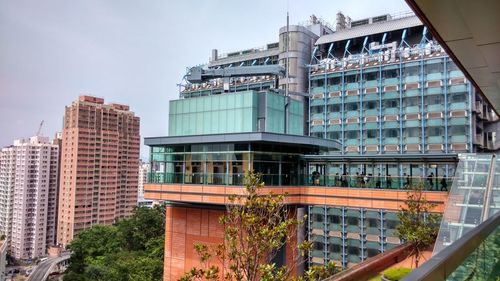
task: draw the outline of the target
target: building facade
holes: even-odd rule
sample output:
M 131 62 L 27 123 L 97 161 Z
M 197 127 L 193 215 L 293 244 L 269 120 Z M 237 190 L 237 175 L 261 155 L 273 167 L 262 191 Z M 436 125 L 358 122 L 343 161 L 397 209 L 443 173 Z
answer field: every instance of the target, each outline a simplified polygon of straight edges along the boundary
M 1 194 L 0 199 L 0 230 L 2 235 L 5 235 L 5 239 L 4 243 L 7 245 L 10 245 L 11 238 L 12 218 L 12 208 L 14 200 L 15 173 L 15 169 L 16 165 L 15 162 L 16 160 L 15 149 L 12 145 L 1 149 L 0 154 L 0 190 Z
M 8 247 L 12 256 L 17 259 L 31 259 L 45 255 L 49 245 L 53 245 L 55 241 L 55 217 L 50 209 L 56 199 L 59 147 L 50 143 L 48 138 L 37 136 L 29 139 L 16 140 L 13 145 L 2 150 L 2 171 L 4 184 L 2 190 L 6 198 L 11 198 L 9 203 L 5 204 L 6 208 L 2 210 L 5 221 L 5 234 L 9 243 Z
M 130 216 L 137 203 L 138 173 L 140 139 L 139 134 L 139 119 L 126 105 L 114 104 L 104 104 L 104 99 L 88 96 L 82 96 L 65 109 L 64 124 L 62 135 L 61 172 L 59 198 L 57 242 L 65 247 L 78 232 L 97 224 L 112 224 L 118 219 Z
M 151 147 L 151 170 L 145 190 L 146 199 L 171 201 L 167 216 L 165 255 L 165 280 L 175 280 L 197 261 L 191 254 L 193 241 L 220 241 L 221 237 L 203 227 L 216 229 L 210 212 L 203 216 L 206 209 L 218 210 L 241 186 L 243 172 L 250 170 L 261 173 L 265 184 L 271 191 L 290 195 L 287 203 L 308 215 L 307 226 L 300 231 L 302 236 L 313 242 L 313 248 L 308 257 L 308 265 L 325 264 L 331 260 L 346 268 L 401 244 L 395 230 L 398 224 L 397 212 L 406 197 L 406 187 L 419 183 L 425 186 L 425 198 L 437 204 L 435 212 L 442 212 L 457 168 L 458 154 L 496 150 L 496 135 L 498 119 L 481 93 L 475 90 L 414 14 L 386 15 L 355 21 L 339 13 L 335 30 L 313 16 L 307 26 L 293 26 L 279 29 L 279 43 L 220 56 L 214 51 L 204 73 L 206 80 L 190 83 L 191 72 L 187 76 L 187 83 L 182 87 L 179 100 L 171 101 L 168 137 L 148 138 L 144 142 Z M 285 65 L 285 75 L 270 75 L 240 74 L 254 69 L 246 66 Z M 213 74 L 221 67 L 235 76 L 223 77 Z M 201 228 L 189 220 L 200 215 Z
M 139 168 L 138 187 L 138 201 L 140 201 L 144 200 L 144 185 L 147 181 L 147 177 L 150 169 L 150 163 L 140 161 Z
M 7 257 L 7 244 L 5 240 L 0 240 L 0 281 L 4 281 L 6 279 L 7 271 L 6 273 Z

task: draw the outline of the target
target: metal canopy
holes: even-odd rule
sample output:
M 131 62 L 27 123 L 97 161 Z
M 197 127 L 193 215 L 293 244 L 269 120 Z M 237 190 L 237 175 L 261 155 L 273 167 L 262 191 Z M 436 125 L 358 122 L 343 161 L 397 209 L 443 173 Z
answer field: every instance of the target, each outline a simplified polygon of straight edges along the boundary
M 465 0 L 458 1 L 454 0 L 405 0 L 408 4 L 428 27 L 434 36 L 471 81 L 487 98 L 497 113 L 500 112 L 500 1 L 494 0 L 469 1 Z
M 211 135 L 180 136 L 167 137 L 153 137 L 145 138 L 144 145 L 153 146 L 165 145 L 188 144 L 226 143 L 258 142 L 266 142 L 280 144 L 300 145 L 316 147 L 323 147 L 329 149 L 334 149 L 339 150 L 341 146 L 339 142 L 331 140 L 305 136 L 283 134 L 259 132 L 251 132 L 249 133 L 215 134 Z
M 346 40 L 354 38 L 362 37 L 386 32 L 390 31 L 403 29 L 417 26 L 421 26 L 422 24 L 418 17 L 414 16 L 411 16 L 402 18 L 378 23 L 364 25 L 347 29 L 330 34 L 322 36 L 316 41 L 315 45 L 319 45 Z
M 411 154 L 374 154 L 370 155 L 368 154 L 366 155 L 304 155 L 303 158 L 307 160 L 318 161 L 332 161 L 355 162 L 361 162 L 365 163 L 372 162 L 379 162 L 383 161 L 394 162 L 416 162 L 414 161 L 423 162 L 430 161 L 434 163 L 437 162 L 456 162 L 458 159 L 458 154 Z

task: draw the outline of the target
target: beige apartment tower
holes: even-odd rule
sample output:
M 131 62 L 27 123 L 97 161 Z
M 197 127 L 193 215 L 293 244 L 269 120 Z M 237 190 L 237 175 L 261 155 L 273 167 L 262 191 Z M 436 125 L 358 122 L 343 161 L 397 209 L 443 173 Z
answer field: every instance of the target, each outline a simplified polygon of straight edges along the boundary
M 129 106 L 117 104 L 104 104 L 104 99 L 88 96 L 80 96 L 78 100 L 67 106 L 65 110 L 62 140 L 57 240 L 59 244 L 66 246 L 81 231 L 97 224 L 113 224 L 117 219 L 130 216 L 137 203 L 138 171 L 140 139 L 139 130 L 140 119 L 129 110 Z

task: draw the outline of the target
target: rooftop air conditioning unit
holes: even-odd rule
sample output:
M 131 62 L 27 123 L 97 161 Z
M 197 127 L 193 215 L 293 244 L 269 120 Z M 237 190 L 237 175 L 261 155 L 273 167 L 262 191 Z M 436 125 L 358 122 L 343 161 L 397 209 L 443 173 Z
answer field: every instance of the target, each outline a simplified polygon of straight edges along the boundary
M 403 49 L 403 58 L 409 58 L 410 56 L 410 49 L 411 48 L 407 47 Z

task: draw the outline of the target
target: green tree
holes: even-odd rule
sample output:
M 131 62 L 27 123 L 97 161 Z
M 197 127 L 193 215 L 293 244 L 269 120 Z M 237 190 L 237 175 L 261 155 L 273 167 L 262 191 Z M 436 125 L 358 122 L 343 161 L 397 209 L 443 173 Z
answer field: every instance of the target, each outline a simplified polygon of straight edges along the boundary
M 204 280 L 273 281 L 290 280 L 294 267 L 285 265 L 279 266 L 272 262 L 279 250 L 288 245 L 296 245 L 288 248 L 293 250 L 292 256 L 296 259 L 293 264 L 302 260 L 304 255 L 311 247 L 311 242 L 303 242 L 298 245 L 294 244 L 296 229 L 306 218 L 295 219 L 296 215 L 291 207 L 287 206 L 284 202 L 284 195 L 265 194 L 263 190 L 264 185 L 260 180 L 260 176 L 247 171 L 244 181 L 246 195 L 230 195 L 226 213 L 218 219 L 224 229 L 224 237 L 222 243 L 210 247 L 204 244 L 197 244 L 193 247 L 199 255 L 203 267 L 190 269 L 179 281 Z M 294 277 L 293 280 L 316 280 L 333 274 L 337 269 L 332 262 L 328 268 L 313 267 L 307 271 L 304 277 Z M 214 265 L 215 258 L 224 268 Z
M 397 233 L 400 239 L 404 240 L 411 244 L 412 248 L 410 255 L 415 257 L 415 267 L 418 267 L 422 252 L 424 250 L 434 243 L 438 233 L 441 216 L 432 212 L 436 205 L 426 200 L 424 193 L 424 183 L 417 183 L 419 184 L 412 185 L 407 192 L 407 199 L 405 200 L 405 204 L 398 213 L 398 217 L 401 223 L 397 226 Z
M 120 220 L 115 225 L 109 226 L 97 225 L 78 234 L 68 247 L 72 252 L 68 269 L 64 277 L 64 281 L 87 281 L 92 280 L 101 281 L 133 281 L 147 281 L 162 280 L 163 264 L 165 217 L 164 206 L 156 206 L 152 208 L 136 208 L 130 218 Z

